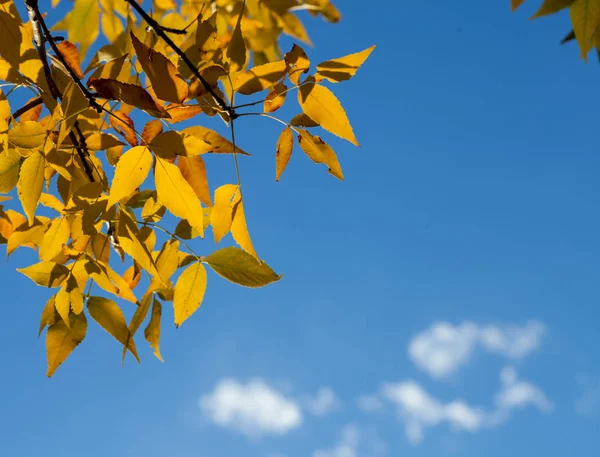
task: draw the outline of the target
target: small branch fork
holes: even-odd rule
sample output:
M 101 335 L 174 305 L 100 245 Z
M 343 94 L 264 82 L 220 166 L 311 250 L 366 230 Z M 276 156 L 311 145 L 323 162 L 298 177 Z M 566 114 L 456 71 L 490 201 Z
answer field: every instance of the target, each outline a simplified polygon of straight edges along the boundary
M 167 34 L 166 32 L 180 34 L 185 32 L 185 30 L 174 29 L 162 26 L 154 19 L 138 4 L 136 0 L 126 0 L 129 5 L 133 8 L 167 45 L 179 56 L 201 83 L 207 92 L 212 96 L 223 111 L 227 112 L 231 119 L 236 119 L 238 115 L 233 107 L 229 106 L 213 89 L 206 79 L 202 76 L 196 67 L 189 59 L 185 53 L 175 44 Z
M 51 95 L 54 100 L 62 99 L 62 95 L 52 76 L 48 61 L 45 45 L 47 41 L 61 62 L 69 72 L 75 83 L 84 88 L 84 93 L 90 102 L 90 105 L 97 109 L 102 109 L 66 63 L 47 27 L 39 10 L 38 0 L 24 0 L 28 12 L 28 16 L 33 28 L 33 36 L 37 51 L 43 66 L 44 74 L 46 78 Z M 68 135 L 75 148 L 81 161 L 85 172 L 91 183 L 95 181 L 92 169 L 89 162 L 89 152 L 86 145 L 85 138 L 76 120 L 73 129 Z M 32 101 L 20 109 L 15 112 L 16 116 L 21 114 L 37 105 Z

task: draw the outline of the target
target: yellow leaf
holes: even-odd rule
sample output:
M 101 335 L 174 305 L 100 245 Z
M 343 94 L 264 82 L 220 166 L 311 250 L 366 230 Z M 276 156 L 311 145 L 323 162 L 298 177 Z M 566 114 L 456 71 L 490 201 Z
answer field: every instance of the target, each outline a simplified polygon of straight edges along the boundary
M 188 220 L 190 225 L 200 230 L 203 230 L 203 221 L 201 205 L 192 188 L 184 178 L 178 167 L 158 157 L 155 169 L 155 180 L 158 200 L 174 215 Z
M 178 259 L 179 241 L 175 240 L 168 240 L 163 246 L 156 260 L 156 264 L 157 270 L 164 284 L 170 285 L 170 278 L 175 272 L 178 266 Z M 151 284 L 150 291 L 161 286 L 160 281 L 157 277 Z
M 164 159 L 172 159 L 177 155 L 191 157 L 208 152 L 212 150 L 212 145 L 206 141 L 196 136 L 186 133 L 182 133 L 175 131 L 168 131 L 156 135 L 148 145 L 156 155 Z
M 131 39 L 139 61 L 158 98 L 175 103 L 181 103 L 187 98 L 188 92 L 188 85 L 178 72 L 174 64 L 163 55 L 142 43 L 131 31 Z
M 0 154 L 7 150 L 9 146 L 8 139 L 8 133 L 9 125 L 8 123 L 11 118 L 11 111 L 9 103 L 0 87 Z M 3 61 L 0 56 L 0 80 L 4 80 L 8 81 L 8 77 L 4 75 L 2 65 L 5 64 L 10 68 L 10 64 L 7 63 L 9 62 Z
M 108 208 L 129 195 L 144 182 L 152 166 L 152 155 L 147 147 L 143 146 L 135 146 L 121 156 L 117 164 L 111 188 L 107 206 Z
M 233 72 L 242 70 L 246 62 L 247 58 L 246 48 L 241 29 L 241 22 L 244 15 L 244 8 L 242 8 L 230 41 L 227 50 L 226 54 L 230 61 L 230 72 Z
M 64 283 L 58 293 L 56 294 L 54 302 L 55 308 L 58 313 L 68 327 L 70 327 L 70 320 L 69 316 L 72 310 L 76 315 L 82 313 L 84 307 L 83 296 L 76 279 L 74 275 L 69 275 L 68 279 Z
M 175 123 L 190 119 L 203 111 L 203 107 L 198 105 L 170 105 L 165 108 L 171 117 L 166 120 L 170 123 Z
M 76 75 L 78 78 L 83 79 L 84 77 L 80 65 L 80 59 L 79 52 L 77 48 L 74 44 L 70 42 L 65 40 L 58 43 L 57 46 L 60 52 L 67 64 Z
M 65 208 L 63 204 L 52 194 L 42 193 L 39 200 L 39 203 L 46 207 L 53 209 L 59 213 L 61 213 Z
M 281 133 L 277 143 L 276 150 L 276 181 L 279 181 L 281 175 L 285 169 L 291 157 L 294 141 L 293 133 L 290 127 L 286 127 Z
M 86 144 L 89 150 L 96 151 L 105 150 L 113 147 L 125 145 L 119 140 L 114 136 L 110 134 L 104 133 L 93 133 L 86 138 Z
M 353 144 L 359 146 L 345 112 L 339 101 L 329 89 L 321 85 L 309 83 L 304 85 L 299 89 L 298 96 L 299 103 L 304 113 L 324 128 L 335 135 L 347 140 Z
M 18 183 L 17 185 L 18 191 L 18 195 L 29 221 L 30 225 L 33 224 L 34 216 L 42 191 L 44 180 L 45 157 L 39 152 L 34 152 L 22 162 Z
M 310 68 L 310 62 L 304 50 L 300 47 L 294 44 L 291 50 L 285 54 L 284 58 L 289 67 L 288 74 L 290 81 L 297 85 L 300 83 L 300 75 L 307 73 Z
M 138 140 L 136 135 L 134 123 L 132 119 L 124 112 L 120 110 L 113 111 L 113 116 L 109 116 L 109 121 L 112 127 L 132 146 L 138 146 Z
M 30 150 L 38 148 L 43 144 L 46 137 L 46 130 L 38 122 L 32 121 L 26 121 L 14 126 L 8 133 L 9 144 L 15 147 Z
M 290 125 L 304 127 L 315 127 L 319 126 L 319 124 L 313 120 L 304 113 L 302 113 L 293 117 L 291 121 L 290 120 Z
M 67 244 L 70 237 L 70 225 L 68 221 L 65 217 L 60 217 L 53 220 L 45 233 L 41 244 L 39 253 L 40 257 L 40 260 L 48 261 L 52 259 L 62 251 L 63 245 Z
M 302 41 L 307 44 L 311 46 L 311 41 L 301 20 L 294 14 L 290 12 L 287 12 L 280 17 L 280 21 L 283 27 L 283 31 L 287 34 Z
M 250 155 L 236 145 L 235 150 L 233 144 L 220 135 L 216 132 L 203 126 L 192 126 L 182 130 L 182 133 L 188 134 L 205 141 L 211 145 L 209 151 L 213 153 L 235 153 L 243 155 Z
M 308 131 L 299 129 L 298 142 L 303 151 L 316 163 L 324 163 L 329 167 L 328 172 L 339 179 L 343 181 L 343 174 L 339 162 L 335 153 L 329 145 L 323 141 L 320 137 L 311 135 Z
M 235 80 L 234 86 L 234 90 L 244 95 L 250 95 L 263 90 L 271 86 L 284 77 L 287 70 L 287 66 L 285 61 L 277 61 L 254 67 L 248 71 L 238 74 Z
M 84 312 L 77 315 L 73 314 L 70 317 L 70 325 L 69 327 L 61 320 L 51 325 L 48 329 L 46 339 L 47 356 L 48 366 L 47 376 L 51 377 L 56 370 L 66 359 L 71 353 L 84 339 L 87 331 L 87 322 Z
M 145 143 L 149 143 L 158 135 L 163 132 L 163 127 L 161 121 L 157 119 L 155 119 L 146 123 L 142 132 L 142 138 Z
M 160 327 L 162 311 L 162 307 L 160 302 L 154 298 L 153 303 L 151 317 L 150 321 L 144 332 L 145 339 L 149 342 L 151 346 L 154 350 L 154 354 L 162 363 L 163 360 L 159 350 L 160 332 Z
M 109 278 L 115 286 L 116 291 L 115 295 L 128 301 L 132 303 L 136 303 L 137 299 L 133 293 L 129 285 L 121 275 L 116 272 L 110 267 L 108 263 L 103 261 L 98 261 L 99 265 L 104 269 Z
M 52 288 L 61 286 L 67 277 L 69 272 L 68 268 L 62 265 L 49 261 L 43 261 L 22 269 L 16 269 L 21 273 L 27 276 L 37 284 L 41 286 Z
M 201 156 L 189 157 L 180 156 L 178 160 L 178 166 L 184 178 L 190 185 L 199 199 L 207 206 L 212 206 L 205 165 Z
M 121 309 L 114 301 L 101 297 L 89 297 L 87 303 L 87 307 L 91 316 L 104 330 L 115 338 L 119 342 L 128 348 L 137 360 L 139 360 L 133 339 L 129 339 L 129 330 L 125 318 Z
M 198 262 L 186 268 L 177 280 L 174 290 L 175 290 L 173 302 L 174 312 L 174 317 L 175 325 L 178 327 L 197 310 L 201 303 L 205 293 L 207 282 L 207 273 L 202 263 Z
M 141 212 L 142 219 L 146 222 L 151 222 L 155 223 L 159 221 L 164 215 L 166 208 L 162 204 L 158 202 L 156 196 L 154 195 L 147 200 L 142 209 L 142 214 Z
M 523 0 L 511 0 L 511 7 L 512 11 L 514 11 L 525 1 Z
M 215 190 L 214 205 L 211 211 L 210 218 L 212 228 L 215 241 L 216 244 L 230 231 L 233 220 L 233 212 L 234 206 L 242 199 L 238 190 L 238 186 L 229 184 L 220 187 Z
M 233 219 L 230 230 L 233 238 L 240 247 L 253 256 L 258 259 L 258 257 L 256 253 L 247 228 L 243 202 L 241 197 L 239 201 L 234 207 L 233 212 Z
M 579 44 L 581 51 L 581 55 L 587 63 L 587 54 L 594 46 L 593 39 L 596 28 L 600 25 L 600 0 L 575 0 L 570 9 L 570 14 L 576 38 Z
M 0 193 L 8 193 L 14 188 L 18 181 L 21 161 L 22 156 L 13 148 L 8 148 L 1 152 L 0 153 Z
M 141 278 L 142 269 L 135 263 L 127 269 L 123 274 L 123 278 L 131 290 L 132 290 L 138 285 Z
M 81 50 L 81 54 L 84 58 L 88 48 L 96 39 L 99 33 L 99 25 L 100 8 L 97 0 L 76 0 L 73 8 L 70 14 L 68 26 L 68 33 L 69 41 L 80 44 Z
M 365 50 L 339 58 L 326 61 L 317 65 L 317 73 L 314 78 L 317 80 L 326 79 L 334 83 L 344 81 L 349 79 L 356 74 L 357 70 L 366 60 L 374 49 L 375 45 L 374 45 L 366 49 Z
M 128 255 L 129 255 L 139 264 L 152 276 L 158 276 L 155 263 L 153 261 L 148 248 L 142 239 L 141 233 L 138 229 L 136 224 L 125 211 L 119 211 L 118 238 L 119 244 Z M 150 233 L 154 235 L 154 231 L 148 228 Z
M 124 28 L 122 23 L 118 16 L 111 10 L 103 10 L 103 12 L 101 20 L 102 30 L 105 36 L 110 42 L 114 42 L 123 34 Z
M 53 295 L 47 302 L 42 312 L 38 334 L 38 339 L 41 334 L 44 328 L 53 324 L 58 320 L 61 320 L 59 315 L 57 319 L 57 313 L 55 307 L 55 295 Z
M 32 225 L 30 227 L 28 222 L 17 225 L 8 239 L 6 251 L 7 251 L 7 257 L 19 247 L 29 247 L 34 249 L 41 244 L 46 229 L 48 224 L 48 218 L 36 217 Z
M 269 266 L 261 262 L 241 249 L 233 247 L 228 247 L 214 252 L 207 257 L 203 259 L 216 273 L 231 282 L 247 287 L 257 288 L 265 286 L 280 279 L 282 275 L 277 275 Z
M 284 104 L 288 90 L 287 86 L 281 82 L 276 84 L 268 94 L 264 102 L 264 113 L 270 113 L 276 111 Z

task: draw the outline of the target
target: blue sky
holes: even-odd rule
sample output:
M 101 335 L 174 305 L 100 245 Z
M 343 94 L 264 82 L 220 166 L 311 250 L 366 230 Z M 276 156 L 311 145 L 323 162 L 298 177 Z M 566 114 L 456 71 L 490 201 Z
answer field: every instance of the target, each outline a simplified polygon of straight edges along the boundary
M 212 274 L 201 310 L 177 330 L 172 324 L 172 312 L 165 305 L 161 350 L 166 363 L 158 362 L 142 340 L 138 343 L 143 362 L 120 365 L 120 345 L 92 323 L 85 341 L 49 381 L 46 376 L 44 339 L 36 339 L 39 316 L 49 293 L 13 270 L 33 262 L 32 252 L 17 253 L 1 266 L 3 322 L 0 338 L 0 454 L 15 457 L 38 455 L 95 456 L 332 457 L 597 455 L 600 411 L 600 351 L 597 337 L 600 262 L 597 118 L 599 102 L 597 79 L 600 68 L 593 57 L 587 66 L 578 57 L 577 45 L 557 46 L 569 29 L 567 15 L 527 21 L 538 5 L 531 0 L 513 15 L 508 0 L 493 2 L 338 2 L 344 21 L 334 26 L 307 19 L 315 48 L 308 53 L 314 63 L 378 45 L 366 64 L 353 79 L 334 88 L 352 121 L 361 149 L 325 134 L 341 161 L 346 181 L 339 182 L 296 150 L 279 184 L 274 182 L 274 150 L 280 127 L 263 119 L 245 118 L 238 123 L 239 144 L 254 156 L 240 162 L 248 223 L 257 251 L 284 279 L 260 291 L 239 288 Z M 206 162 L 217 183 L 233 181 L 232 167 L 220 157 Z

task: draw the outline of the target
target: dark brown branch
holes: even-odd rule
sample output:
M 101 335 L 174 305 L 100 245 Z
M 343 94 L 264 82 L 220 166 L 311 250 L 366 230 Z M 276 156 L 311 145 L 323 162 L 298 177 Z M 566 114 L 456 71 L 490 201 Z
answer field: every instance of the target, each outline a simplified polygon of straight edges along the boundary
M 169 37 L 165 32 L 164 28 L 154 19 L 134 0 L 126 0 L 129 5 L 138 12 L 138 13 L 155 32 L 159 37 L 163 39 L 168 46 L 178 55 L 202 84 L 207 92 L 215 99 L 217 103 L 223 110 L 227 112 L 232 119 L 237 117 L 235 110 L 231 107 L 216 93 L 208 82 L 199 72 L 195 65 L 191 62 L 187 56 Z
M 34 108 L 43 103 L 43 101 L 41 97 L 37 97 L 37 98 L 31 100 L 26 104 L 22 107 L 16 110 L 12 115 L 13 118 L 16 119 L 26 112 Z
M 42 16 L 38 7 L 38 0 L 24 0 L 28 13 L 29 19 L 32 25 L 33 33 L 33 37 L 39 57 L 42 63 L 45 77 L 47 81 L 51 96 L 56 100 L 61 99 L 62 95 L 52 76 L 50 68 L 48 63 L 45 45 L 46 35 L 52 40 L 51 34 L 44 35 L 43 29 L 47 30 Z M 78 154 L 83 166 L 85 172 L 91 183 L 95 181 L 92 170 L 88 161 L 89 154 L 84 137 L 76 120 L 73 128 L 77 131 L 77 135 L 71 130 L 68 135 Z

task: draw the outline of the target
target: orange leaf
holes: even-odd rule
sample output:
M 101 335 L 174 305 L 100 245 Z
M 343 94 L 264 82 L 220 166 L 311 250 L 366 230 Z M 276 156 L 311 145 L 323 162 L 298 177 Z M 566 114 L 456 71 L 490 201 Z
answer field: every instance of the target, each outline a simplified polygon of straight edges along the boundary
M 147 144 L 151 142 L 156 136 L 163 132 L 162 123 L 157 119 L 149 121 L 145 126 L 142 133 L 142 137 L 143 141 Z
M 212 206 L 205 165 L 201 156 L 188 157 L 180 156 L 178 161 L 178 165 L 184 178 L 190 185 L 199 199 L 208 206 Z
M 78 78 L 83 79 L 83 75 L 80 64 L 80 58 L 78 48 L 74 44 L 66 40 L 56 44 L 62 56 L 67 64 L 76 75 Z
M 114 116 L 109 116 L 110 123 L 113 128 L 132 146 L 138 146 L 138 140 L 135 131 L 134 123 L 132 119 L 124 112 L 120 110 L 115 110 L 117 111 L 113 111 Z

